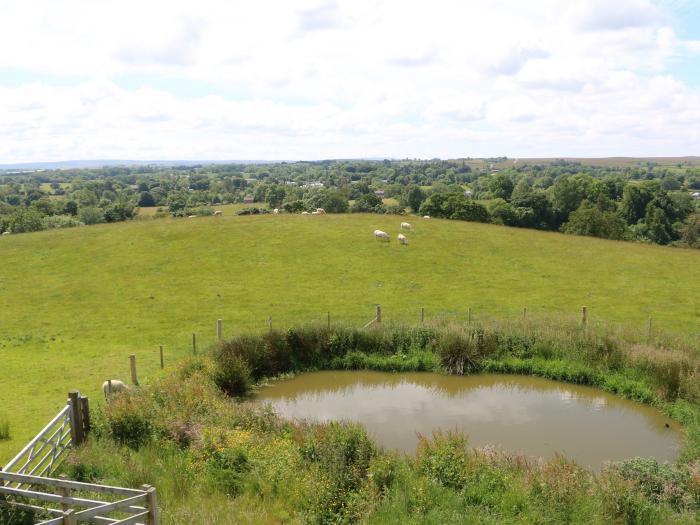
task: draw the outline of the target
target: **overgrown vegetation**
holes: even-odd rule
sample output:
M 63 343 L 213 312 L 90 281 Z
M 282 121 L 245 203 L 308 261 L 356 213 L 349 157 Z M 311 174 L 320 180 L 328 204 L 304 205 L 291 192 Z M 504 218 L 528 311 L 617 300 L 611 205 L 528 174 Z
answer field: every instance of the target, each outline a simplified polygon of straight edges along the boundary
M 75 479 L 137 486 L 145 482 L 157 485 L 165 523 L 465 523 L 695 523 L 700 509 L 700 397 L 697 353 L 693 348 L 641 345 L 612 334 L 592 334 L 580 328 L 512 323 L 498 326 L 384 326 L 369 330 L 307 325 L 288 330 L 234 337 L 215 346 L 209 355 L 186 360 L 173 372 L 115 399 L 96 414 L 92 439 L 71 457 L 64 470 Z M 657 406 L 682 423 L 689 439 L 676 465 L 661 465 L 650 459 L 636 459 L 608 466 L 597 474 L 586 470 L 561 457 L 539 462 L 492 449 L 472 450 L 463 435 L 439 433 L 422 439 L 414 457 L 403 457 L 378 449 L 360 426 L 347 423 L 313 424 L 280 420 L 265 408 L 228 396 L 245 394 L 255 383 L 280 373 L 326 367 L 395 370 L 440 369 L 454 373 L 489 371 L 532 374 L 592 385 Z
M 10 439 L 10 424 L 6 414 L 0 412 L 0 440 Z

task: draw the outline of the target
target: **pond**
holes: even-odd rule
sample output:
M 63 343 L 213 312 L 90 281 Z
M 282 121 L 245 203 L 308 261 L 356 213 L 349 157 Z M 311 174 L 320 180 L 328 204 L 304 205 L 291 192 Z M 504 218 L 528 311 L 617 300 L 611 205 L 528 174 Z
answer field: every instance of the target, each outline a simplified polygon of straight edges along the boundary
M 256 402 L 269 404 L 283 417 L 316 421 L 345 420 L 361 423 L 381 446 L 413 454 L 418 442 L 418 433 L 428 436 L 435 430 L 461 430 L 468 435 L 470 445 L 477 447 L 489 445 L 532 456 L 549 457 L 561 453 L 583 465 L 596 469 L 609 460 L 615 461 L 636 457 L 654 457 L 660 461 L 674 461 L 680 451 L 682 439 L 679 425 L 654 408 L 609 394 L 593 388 L 556 382 L 536 377 L 497 375 L 452 376 L 430 373 L 388 373 L 368 371 L 325 371 L 302 374 L 292 378 L 275 381 L 258 392 Z

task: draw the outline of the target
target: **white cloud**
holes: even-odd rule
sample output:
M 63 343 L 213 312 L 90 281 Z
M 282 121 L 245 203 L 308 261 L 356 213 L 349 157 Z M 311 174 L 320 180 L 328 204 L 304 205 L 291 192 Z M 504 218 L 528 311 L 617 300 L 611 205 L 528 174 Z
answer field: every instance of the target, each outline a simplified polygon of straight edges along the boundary
M 674 78 L 668 64 L 700 54 L 700 43 L 678 37 L 666 8 L 644 0 L 579 0 L 565 4 L 555 0 L 504 0 L 411 2 L 358 0 L 274 2 L 270 0 L 248 3 L 223 0 L 177 1 L 90 2 L 83 0 L 20 2 L 0 0 L 5 26 L 0 38 L 0 97 L 0 162 L 85 158 L 315 158 L 373 156 L 416 157 L 483 155 L 542 156 L 624 154 L 654 155 L 697 154 L 700 143 L 692 118 L 698 118 L 700 92 Z M 26 72 L 23 82 L 1 78 L 19 70 Z M 57 82 L 66 75 L 76 75 L 82 81 Z

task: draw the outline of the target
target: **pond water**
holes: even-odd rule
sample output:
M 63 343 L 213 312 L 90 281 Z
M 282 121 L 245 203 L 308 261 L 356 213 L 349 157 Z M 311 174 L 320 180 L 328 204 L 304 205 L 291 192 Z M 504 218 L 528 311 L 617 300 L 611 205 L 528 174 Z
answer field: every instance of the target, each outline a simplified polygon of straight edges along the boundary
M 561 453 L 585 466 L 597 469 L 607 460 L 620 460 L 636 457 L 654 457 L 661 461 L 675 461 L 681 446 L 681 433 L 678 424 L 664 416 L 660 411 L 592 388 L 562 383 L 534 377 L 497 375 L 452 376 L 429 373 L 387 373 L 367 371 L 325 371 L 302 374 L 290 379 L 279 380 L 259 390 L 255 402 L 270 404 L 280 416 L 314 421 L 347 420 L 361 423 L 381 446 L 414 454 L 418 441 L 418 433 L 428 436 L 435 430 L 462 430 L 468 435 L 470 444 L 477 447 L 491 445 L 532 456 L 548 457 Z

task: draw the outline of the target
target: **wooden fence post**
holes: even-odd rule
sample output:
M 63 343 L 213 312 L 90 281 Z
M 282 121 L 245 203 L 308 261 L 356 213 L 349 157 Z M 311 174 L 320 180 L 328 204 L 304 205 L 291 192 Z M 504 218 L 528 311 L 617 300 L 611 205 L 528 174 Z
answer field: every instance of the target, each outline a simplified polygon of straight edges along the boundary
M 470 306 L 468 309 L 468 324 L 471 324 L 472 320 L 472 309 Z
M 192 335 L 192 346 L 193 354 L 196 354 L 196 335 L 194 332 Z
M 587 308 L 586 306 L 582 306 L 581 315 L 582 316 L 581 319 L 582 326 L 586 327 L 587 323 Z
M 218 341 L 221 341 L 222 339 L 222 319 L 218 319 L 217 322 L 217 335 Z
M 271 332 L 273 331 L 272 318 L 270 315 L 268 318 L 268 324 L 269 332 Z
M 652 336 L 652 318 L 649 318 L 648 321 L 648 339 L 651 340 Z
M 83 426 L 84 432 L 84 436 L 87 436 L 91 429 L 91 422 L 89 404 L 89 397 L 80 397 L 80 404 Z
M 70 497 L 70 489 L 67 487 L 57 487 L 58 494 L 65 498 Z M 61 502 L 61 510 L 65 512 L 65 511 L 69 510 L 68 504 L 64 502 Z M 68 479 L 66 474 L 61 474 L 57 477 L 63 481 L 67 481 Z
M 159 349 L 160 359 L 160 368 L 163 369 L 164 367 L 164 358 L 163 345 L 160 345 Z
M 71 438 L 73 446 L 77 446 L 81 444 L 83 440 L 83 427 L 82 416 L 79 399 L 80 395 L 78 390 L 71 390 L 68 395 L 71 408 L 70 415 Z
M 331 319 L 330 312 L 327 312 L 327 327 L 330 332 L 331 324 Z
M 525 319 L 527 315 L 527 309 L 525 306 L 523 309 L 523 318 Z
M 62 525 L 77 525 L 78 521 L 77 520 L 77 515 L 76 517 L 75 512 L 72 508 L 68 510 L 64 511 L 62 515 L 63 520 Z
M 111 398 L 112 390 L 112 381 L 113 380 L 109 379 L 107 381 L 108 388 L 107 389 L 107 394 L 108 398 Z
M 136 356 L 133 354 L 129 356 L 130 364 L 131 376 L 132 384 L 138 386 L 138 383 L 136 367 Z
M 160 523 L 159 511 L 157 501 L 157 497 L 156 488 L 149 485 L 142 485 L 141 489 L 145 491 L 147 495 L 145 506 L 149 512 L 146 522 L 147 525 L 159 525 Z
M 381 305 L 377 304 L 376 307 L 376 316 L 375 318 L 377 323 L 381 323 Z
M 425 323 L 424 322 L 424 307 L 421 307 L 421 324 Z

